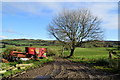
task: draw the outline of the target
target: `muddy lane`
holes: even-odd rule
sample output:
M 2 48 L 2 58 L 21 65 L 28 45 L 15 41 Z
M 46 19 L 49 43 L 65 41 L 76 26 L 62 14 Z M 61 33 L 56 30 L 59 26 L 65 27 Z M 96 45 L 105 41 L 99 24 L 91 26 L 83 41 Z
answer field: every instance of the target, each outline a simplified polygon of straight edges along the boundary
M 43 79 L 47 78 L 48 79 L 58 79 L 62 78 L 67 79 L 65 78 L 69 79 L 67 78 L 72 79 L 90 79 L 105 80 L 118 80 L 120 79 L 115 76 L 115 75 L 105 72 L 103 72 L 103 71 L 92 68 L 89 66 L 79 63 L 75 63 L 70 61 L 66 59 L 59 58 L 54 61 L 56 62 L 51 62 L 47 64 L 46 64 L 42 67 L 26 71 L 26 73 L 20 75 L 12 78 L 12 79 L 17 80 L 30 80 Z

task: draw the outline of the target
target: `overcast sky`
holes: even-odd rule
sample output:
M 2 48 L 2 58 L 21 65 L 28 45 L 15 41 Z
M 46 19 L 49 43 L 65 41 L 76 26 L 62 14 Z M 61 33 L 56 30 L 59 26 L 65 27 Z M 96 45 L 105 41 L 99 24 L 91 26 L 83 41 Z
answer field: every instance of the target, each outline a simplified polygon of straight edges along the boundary
M 118 40 L 118 4 L 117 0 L 112 0 L 108 2 L 108 0 L 105 0 L 101 2 L 99 2 L 96 0 L 94 0 L 90 2 L 88 2 L 85 0 L 84 1 L 83 3 L 83 0 L 79 1 L 81 2 L 76 2 L 72 0 L 70 0 L 66 2 L 54 2 L 54 0 L 51 1 L 53 2 L 39 2 L 37 1 L 39 0 L 35 0 L 34 2 L 27 2 L 27 0 L 22 2 L 10 2 L 10 0 L 4 0 L 6 1 L 2 2 L 2 11 L 0 8 L 0 16 L 2 16 L 2 28 L 0 31 L 1 33 L 2 31 L 2 35 L 0 35 L 0 38 L 5 39 L 23 38 L 32 39 L 41 39 L 48 40 L 52 40 L 55 38 L 51 38 L 48 34 L 47 29 L 48 24 L 51 22 L 52 18 L 53 17 L 58 13 L 65 8 L 73 9 L 86 8 L 90 10 L 91 10 L 92 13 L 97 16 L 102 20 L 102 22 L 101 26 L 104 31 L 104 40 Z

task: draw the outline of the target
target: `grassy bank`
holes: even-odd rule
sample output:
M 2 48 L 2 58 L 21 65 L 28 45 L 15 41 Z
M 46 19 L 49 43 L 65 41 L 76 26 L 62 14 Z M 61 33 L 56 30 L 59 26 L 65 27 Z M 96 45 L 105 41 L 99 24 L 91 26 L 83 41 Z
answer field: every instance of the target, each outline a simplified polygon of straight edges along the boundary
M 0 66 L 4 69 L 1 70 L 3 71 L 7 70 L 6 71 L 5 73 L 1 73 L 0 75 L 3 77 L 5 77 L 16 74 L 17 73 L 24 71 L 29 69 L 38 67 L 45 63 L 50 62 L 55 60 L 52 58 L 48 58 L 50 59 L 39 59 L 39 61 L 31 60 L 27 61 L 15 62 L 5 63 L 1 63 L 2 65 Z M 29 66 L 27 66 L 17 67 L 15 66 L 20 64 L 33 64 Z M 10 68 L 11 68 L 11 69 L 10 70 Z M 17 69 L 16 70 L 16 68 L 17 68 Z

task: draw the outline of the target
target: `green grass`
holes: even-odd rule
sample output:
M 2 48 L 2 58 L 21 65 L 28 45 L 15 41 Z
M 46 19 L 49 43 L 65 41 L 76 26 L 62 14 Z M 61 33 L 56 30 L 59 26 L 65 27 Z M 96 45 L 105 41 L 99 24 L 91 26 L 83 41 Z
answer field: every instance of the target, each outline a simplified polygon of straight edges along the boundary
M 96 48 L 76 48 L 75 51 L 74 56 L 68 59 L 76 62 L 90 63 L 94 63 L 97 59 L 98 60 L 108 59 L 109 54 L 107 53 L 110 53 L 106 50 L 107 49 L 103 47 L 100 47 Z M 68 56 L 69 55 L 67 51 L 65 51 L 65 55 L 63 56 Z M 114 58 L 117 56 L 112 56 Z
M 75 49 L 74 58 L 85 58 L 92 59 L 103 58 L 107 58 L 108 56 L 108 51 L 106 51 L 106 48 L 99 47 L 101 48 L 77 48 Z M 68 56 L 69 55 L 68 51 L 65 51 L 65 52 L 64 56 Z

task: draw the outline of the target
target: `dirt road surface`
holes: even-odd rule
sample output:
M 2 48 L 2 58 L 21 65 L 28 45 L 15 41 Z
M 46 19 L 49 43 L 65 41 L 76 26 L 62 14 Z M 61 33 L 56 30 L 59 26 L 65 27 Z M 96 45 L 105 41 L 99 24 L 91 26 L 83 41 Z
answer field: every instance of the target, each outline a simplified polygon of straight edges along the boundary
M 101 70 L 95 69 L 89 66 L 85 65 L 81 63 L 75 63 L 70 61 L 66 59 L 58 58 L 60 59 L 56 59 L 55 62 L 51 62 L 39 68 L 34 69 L 26 71 L 25 73 L 20 75 L 13 78 L 15 80 L 35 80 L 44 79 L 42 80 L 49 79 L 68 79 L 72 80 L 70 79 L 76 80 L 74 79 L 80 80 L 84 79 L 85 80 L 95 79 L 96 80 L 119 80 L 118 76 L 116 77 L 115 73 L 114 75 L 110 73 L 105 72 Z

